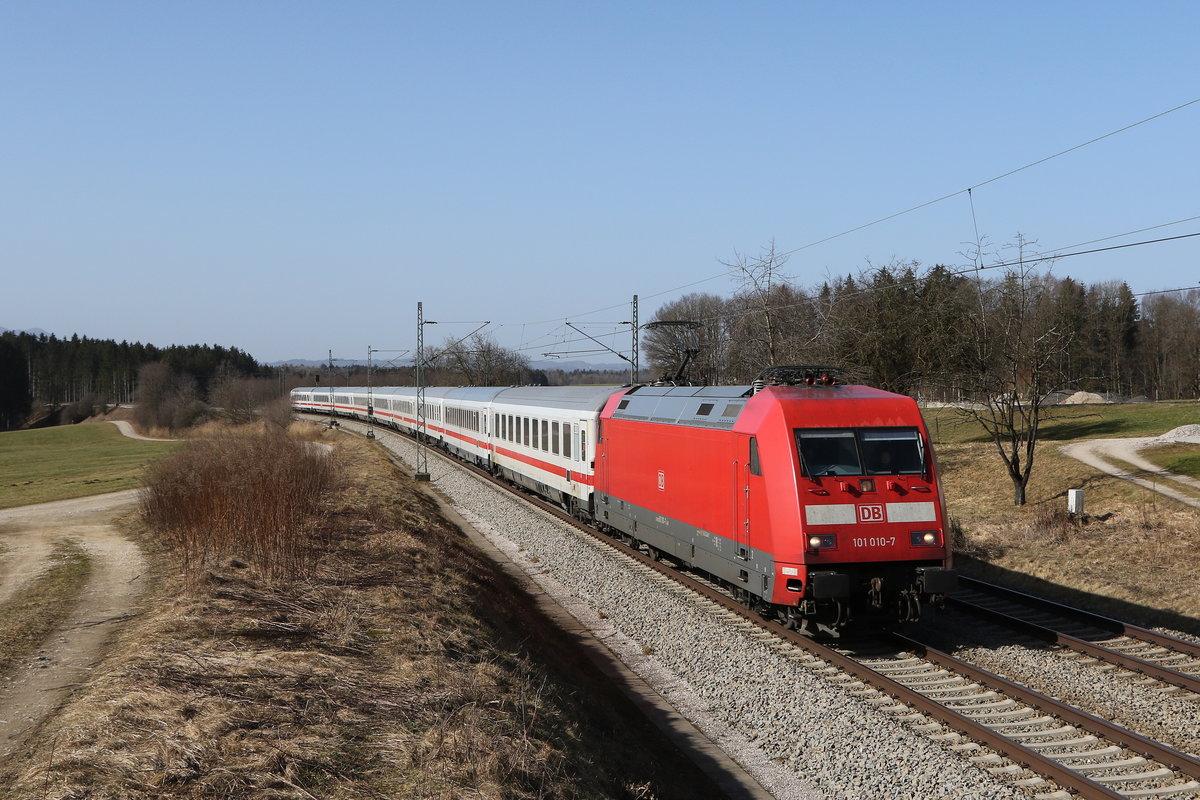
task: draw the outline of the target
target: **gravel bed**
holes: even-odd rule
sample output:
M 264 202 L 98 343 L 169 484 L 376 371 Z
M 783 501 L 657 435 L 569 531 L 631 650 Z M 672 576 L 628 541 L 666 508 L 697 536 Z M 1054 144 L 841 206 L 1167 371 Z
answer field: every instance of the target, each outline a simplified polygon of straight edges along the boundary
M 1194 643 L 1200 644 L 1200 636 L 1167 628 L 1160 627 L 1152 629 L 1158 632 Z
M 599 623 L 597 634 L 639 674 L 780 799 L 955 798 L 1030 798 L 1029 792 L 1008 784 L 852 695 L 830 678 L 778 645 L 755 636 L 751 628 L 722 621 L 703 600 L 657 581 L 616 553 L 549 516 L 432 456 L 428 462 L 434 486 L 468 519 L 542 583 L 581 600 L 591 611 L 576 615 L 584 625 Z M 406 461 L 413 461 L 412 441 L 377 429 L 378 438 Z
M 982 625 L 968 614 L 944 614 L 937 621 L 935 636 L 939 647 L 987 670 L 1069 703 L 1083 710 L 1185 752 L 1200 753 L 1200 701 L 1183 699 L 1191 694 L 1179 689 L 1180 698 L 1162 691 L 1164 684 L 1157 682 L 1139 683 L 1143 678 L 1103 663 L 1084 663 L 1069 649 L 1021 639 L 998 626 Z

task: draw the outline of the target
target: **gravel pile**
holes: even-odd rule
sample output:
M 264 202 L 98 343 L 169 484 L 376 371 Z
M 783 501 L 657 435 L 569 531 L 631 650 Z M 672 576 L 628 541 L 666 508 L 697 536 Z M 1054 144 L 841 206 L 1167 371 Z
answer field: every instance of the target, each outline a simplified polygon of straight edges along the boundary
M 1008 785 L 960 755 L 904 726 L 837 683 L 846 677 L 826 675 L 822 663 L 754 632 L 758 629 L 722 618 L 703 600 L 664 582 L 649 571 L 516 499 L 432 457 L 428 463 L 435 487 L 468 519 L 526 568 L 552 594 L 564 592 L 584 602 L 591 613 L 575 613 L 635 670 L 779 798 L 918 798 L 995 799 L 1031 797 L 1028 791 Z M 378 438 L 411 464 L 413 445 L 408 439 L 377 430 Z
M 1200 424 L 1188 424 L 1190 425 L 1181 426 L 1159 436 L 1149 440 L 1147 444 L 1152 446 L 1179 443 L 1200 443 Z

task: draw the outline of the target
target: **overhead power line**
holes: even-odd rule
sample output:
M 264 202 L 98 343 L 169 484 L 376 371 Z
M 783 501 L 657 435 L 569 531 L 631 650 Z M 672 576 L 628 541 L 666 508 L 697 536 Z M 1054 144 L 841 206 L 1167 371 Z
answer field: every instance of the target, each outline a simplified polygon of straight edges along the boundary
M 1057 259 L 1172 241 L 1196 237 L 1200 237 L 1200 231 L 1195 233 L 1093 249 L 1063 253 L 1047 252 L 1007 262 L 999 262 L 981 267 L 972 267 L 949 271 L 951 276 L 960 276 L 998 268 L 1010 267 L 1024 264 L 1029 265 Z M 705 322 L 760 313 L 761 309 L 751 308 L 733 312 L 725 312 L 699 320 Z M 1132 294 L 1136 297 L 1184 291 L 1199 287 L 1185 287 L 1181 288 L 1161 290 Z M 858 290 L 841 295 L 842 298 L 855 297 L 878 291 L 876 287 L 866 286 Z M 797 308 L 810 304 L 809 300 L 798 303 L 791 303 L 773 307 L 773 311 Z M 914 279 L 898 281 L 887 288 L 909 286 L 919 283 L 923 278 L 914 277 Z
M 779 256 L 787 256 L 860 231 L 950 199 L 1040 165 L 1191 106 L 1200 103 L 1200 98 L 1196 98 L 1075 145 L 959 190 L 941 196 L 786 251 Z M 727 276 L 728 270 L 707 277 L 652 294 L 642 295 L 642 299 L 652 299 Z M 524 324 L 544 324 L 579 318 L 622 307 L 623 302 L 566 318 L 558 317 Z
M 1171 289 L 1159 290 L 1136 293 L 1133 294 L 1134 297 L 1142 297 L 1154 295 L 1180 292 L 1200 289 L 1200 285 L 1197 286 L 1183 287 Z

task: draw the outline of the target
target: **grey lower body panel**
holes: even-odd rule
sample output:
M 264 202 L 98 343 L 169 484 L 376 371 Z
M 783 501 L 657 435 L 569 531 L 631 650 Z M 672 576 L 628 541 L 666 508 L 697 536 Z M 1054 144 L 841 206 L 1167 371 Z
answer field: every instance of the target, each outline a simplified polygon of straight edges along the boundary
M 769 599 L 772 595 L 775 570 L 774 561 L 770 554 L 736 543 L 730 539 L 597 491 L 595 498 L 595 511 L 598 521 L 629 535 L 661 551 L 670 557 L 715 576 L 754 595 Z

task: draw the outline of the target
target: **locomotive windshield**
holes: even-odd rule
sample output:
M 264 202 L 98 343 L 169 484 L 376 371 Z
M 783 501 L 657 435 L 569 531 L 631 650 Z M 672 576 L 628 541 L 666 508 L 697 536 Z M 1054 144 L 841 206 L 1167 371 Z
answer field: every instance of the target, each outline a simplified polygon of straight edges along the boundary
M 859 439 L 862 451 L 866 475 L 907 474 L 918 474 L 924 472 L 923 454 L 919 435 L 916 430 L 881 429 L 883 430 L 863 430 L 859 432 Z
M 878 428 L 851 430 L 821 429 L 795 430 L 803 474 L 810 477 L 906 474 L 922 474 L 925 470 L 922 442 L 917 429 L 899 428 Z

